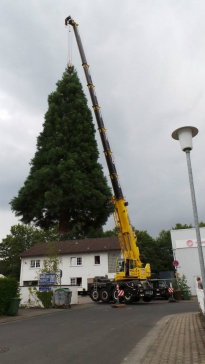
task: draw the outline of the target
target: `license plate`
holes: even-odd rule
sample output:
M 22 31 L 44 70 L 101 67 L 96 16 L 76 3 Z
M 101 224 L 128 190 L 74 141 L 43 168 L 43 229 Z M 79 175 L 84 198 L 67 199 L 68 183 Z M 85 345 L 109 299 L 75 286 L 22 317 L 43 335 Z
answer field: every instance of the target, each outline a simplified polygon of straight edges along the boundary
M 153 291 L 146 291 L 145 294 L 148 295 L 153 295 Z

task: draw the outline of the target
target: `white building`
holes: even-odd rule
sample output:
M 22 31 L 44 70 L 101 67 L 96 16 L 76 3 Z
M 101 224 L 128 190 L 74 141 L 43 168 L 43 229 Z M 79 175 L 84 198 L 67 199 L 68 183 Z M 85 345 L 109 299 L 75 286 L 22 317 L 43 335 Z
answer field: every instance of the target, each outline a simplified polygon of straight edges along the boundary
M 92 283 L 94 276 L 103 276 L 107 275 L 109 279 L 114 277 L 116 258 L 121 256 L 121 252 L 118 237 L 111 237 L 107 238 L 87 239 L 80 240 L 60 241 L 55 243 L 56 250 L 59 255 L 59 270 L 62 270 L 61 286 L 78 286 L 81 291 L 88 288 L 88 283 Z M 49 243 L 41 243 L 32 247 L 26 251 L 20 254 L 21 260 L 20 287 L 25 287 L 38 285 L 38 278 L 42 268 L 44 259 L 48 258 L 49 252 Z
M 193 295 L 196 295 L 196 277 L 201 275 L 199 259 L 197 244 L 196 233 L 195 227 L 190 229 L 171 230 L 171 235 L 173 251 L 174 259 L 180 264 L 176 268 L 180 276 L 185 275 L 187 280 L 187 283 L 190 288 Z M 202 245 L 203 254 L 205 257 L 205 228 L 200 228 L 200 230 Z

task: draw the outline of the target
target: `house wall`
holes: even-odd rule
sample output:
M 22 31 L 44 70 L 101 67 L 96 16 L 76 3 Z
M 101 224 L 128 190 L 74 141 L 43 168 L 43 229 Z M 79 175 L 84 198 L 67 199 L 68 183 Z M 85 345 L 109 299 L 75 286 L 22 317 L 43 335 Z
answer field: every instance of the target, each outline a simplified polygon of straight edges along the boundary
M 103 276 L 107 275 L 109 279 L 114 279 L 114 270 L 116 258 L 120 256 L 120 252 L 111 251 L 110 253 L 106 252 L 81 254 L 63 255 L 59 257 L 60 261 L 59 267 L 62 271 L 62 275 L 61 282 L 62 285 L 71 285 L 71 278 L 82 278 L 81 291 L 84 287 L 87 291 L 87 284 L 96 276 Z M 38 277 L 40 273 L 43 266 L 43 261 L 46 257 L 37 257 L 21 258 L 21 265 L 20 286 L 23 286 L 25 281 L 38 281 Z M 71 266 L 71 257 L 82 258 L 82 265 L 78 266 Z M 40 260 L 40 268 L 30 268 L 30 260 Z M 94 256 L 100 256 L 100 264 L 95 264 Z M 108 265 L 108 254 L 109 256 L 109 268 Z
M 20 296 L 21 300 L 20 305 L 23 305 L 29 308 L 30 307 L 43 307 L 42 303 L 40 302 L 30 288 L 31 287 L 20 287 Z M 78 296 L 78 287 L 76 286 L 68 287 L 63 286 L 62 288 L 69 288 L 72 292 L 71 301 L 71 305 L 73 304 L 77 304 L 79 303 Z M 53 291 L 54 291 L 59 287 L 53 287 Z M 37 287 L 36 287 L 37 289 L 39 288 Z
M 176 269 L 180 276 L 185 275 L 187 280 L 187 283 L 190 288 L 193 295 L 197 295 L 195 281 L 197 276 L 201 276 L 200 266 L 199 259 L 197 244 L 196 234 L 196 230 L 194 228 L 192 229 L 171 230 L 171 235 L 174 259 L 178 261 L 179 265 Z M 205 256 L 205 228 L 200 228 L 203 256 Z

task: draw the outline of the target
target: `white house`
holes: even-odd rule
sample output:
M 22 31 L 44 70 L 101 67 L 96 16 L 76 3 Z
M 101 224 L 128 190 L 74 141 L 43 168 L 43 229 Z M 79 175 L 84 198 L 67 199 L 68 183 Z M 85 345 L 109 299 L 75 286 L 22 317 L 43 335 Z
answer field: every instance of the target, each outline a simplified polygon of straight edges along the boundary
M 86 239 L 80 240 L 72 240 L 55 242 L 56 251 L 59 255 L 59 271 L 62 270 L 61 285 L 64 286 L 78 286 L 79 290 L 88 289 L 88 283 L 92 283 L 94 276 L 103 276 L 107 275 L 109 279 L 114 277 L 116 258 L 121 256 L 121 251 L 119 241 L 117 237 L 109 237 L 107 238 Z M 43 266 L 43 261 L 49 256 L 49 243 L 41 243 L 32 247 L 26 251 L 20 254 L 21 261 L 20 284 L 21 287 L 38 285 L 38 279 L 40 271 Z
M 197 245 L 196 232 L 195 227 L 190 229 L 171 230 L 171 235 L 173 251 L 174 259 L 178 262 L 178 266 L 176 268 L 177 272 L 180 276 L 185 275 L 187 279 L 187 283 L 191 290 L 192 294 L 196 295 L 196 277 L 201 275 L 200 268 L 199 258 Z M 201 239 L 203 254 L 205 257 L 205 228 L 200 228 Z

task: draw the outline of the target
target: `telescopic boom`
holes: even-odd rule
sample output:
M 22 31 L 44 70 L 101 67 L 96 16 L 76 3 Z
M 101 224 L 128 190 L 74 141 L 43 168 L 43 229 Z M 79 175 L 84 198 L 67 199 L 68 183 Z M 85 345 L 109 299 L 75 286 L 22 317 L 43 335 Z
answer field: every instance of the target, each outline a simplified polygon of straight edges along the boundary
M 118 230 L 118 234 L 121 248 L 124 257 L 124 261 L 119 258 L 116 270 L 115 280 L 120 280 L 134 278 L 145 279 L 151 276 L 150 265 L 147 263 L 144 269 L 140 258 L 139 249 L 137 246 L 137 239 L 130 222 L 127 207 L 128 204 L 123 195 L 113 157 L 109 142 L 106 134 L 106 130 L 95 91 L 95 90 L 89 70 L 89 66 L 87 62 L 81 39 L 78 30 L 78 24 L 69 15 L 65 20 L 65 25 L 70 24 L 73 28 L 81 58 L 84 71 L 92 103 L 92 105 L 95 115 L 106 160 L 114 193 L 113 202 L 115 206 L 115 223 Z

